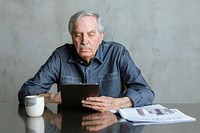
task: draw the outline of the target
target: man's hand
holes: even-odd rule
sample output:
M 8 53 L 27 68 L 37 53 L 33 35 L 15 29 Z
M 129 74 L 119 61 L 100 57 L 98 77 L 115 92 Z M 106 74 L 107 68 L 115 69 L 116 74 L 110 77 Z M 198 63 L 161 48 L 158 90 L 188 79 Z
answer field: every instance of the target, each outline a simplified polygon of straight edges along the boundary
M 52 112 L 52 111 L 47 108 L 46 107 L 42 116 L 44 120 L 49 122 L 54 125 L 56 125 L 61 131 L 62 118 L 62 114 L 61 113 L 57 113 L 57 114 Z
M 53 93 L 40 94 L 38 95 L 44 96 L 45 100 L 45 103 L 54 103 L 61 104 L 62 103 L 61 96 L 61 92 L 59 92 L 55 94 Z
M 130 107 L 134 105 L 133 104 L 131 100 L 128 97 L 116 98 L 109 97 L 103 96 L 99 97 L 89 97 L 85 99 L 87 100 L 82 100 L 82 104 L 85 108 L 86 107 L 102 112 L 113 110 L 126 107 Z
M 98 131 L 111 125 L 114 123 L 116 123 L 118 121 L 116 117 L 113 113 L 109 112 L 105 112 L 103 113 L 97 112 L 99 113 L 90 114 L 82 117 L 82 126 L 86 127 L 87 130 L 92 131 Z

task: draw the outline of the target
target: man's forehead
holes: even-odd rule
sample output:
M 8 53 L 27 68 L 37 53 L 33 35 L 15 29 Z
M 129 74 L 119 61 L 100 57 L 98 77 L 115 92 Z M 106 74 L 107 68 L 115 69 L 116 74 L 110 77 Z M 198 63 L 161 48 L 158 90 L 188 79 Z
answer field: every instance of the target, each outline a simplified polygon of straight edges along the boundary
M 98 31 L 94 29 L 93 30 L 87 31 L 85 32 L 90 33 L 96 33 Z M 74 33 L 77 34 L 83 33 L 83 31 L 75 30 L 74 29 Z
M 96 18 L 91 16 L 85 16 L 81 18 L 77 21 L 76 22 L 74 26 L 74 31 L 75 33 L 90 32 L 97 32 L 98 29 L 97 22 Z

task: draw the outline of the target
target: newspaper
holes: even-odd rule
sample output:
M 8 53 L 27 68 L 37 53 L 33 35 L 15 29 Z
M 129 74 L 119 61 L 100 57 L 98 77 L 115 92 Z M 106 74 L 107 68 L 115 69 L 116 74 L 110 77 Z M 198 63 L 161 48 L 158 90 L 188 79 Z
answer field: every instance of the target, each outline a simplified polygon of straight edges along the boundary
M 119 109 L 118 111 L 122 118 L 126 119 L 125 120 L 133 122 L 133 125 L 142 125 L 159 124 L 177 123 L 184 122 L 191 122 L 196 121 L 196 118 L 191 117 L 183 113 L 177 109 L 169 109 L 159 104 L 155 105 L 145 106 L 144 107 L 136 108 L 127 108 Z

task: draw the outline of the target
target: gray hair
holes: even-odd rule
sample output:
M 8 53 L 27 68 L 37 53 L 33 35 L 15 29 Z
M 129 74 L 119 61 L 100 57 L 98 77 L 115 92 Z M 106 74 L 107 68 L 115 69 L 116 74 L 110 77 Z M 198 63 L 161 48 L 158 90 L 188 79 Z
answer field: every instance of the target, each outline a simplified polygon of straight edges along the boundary
M 86 10 L 84 11 L 80 11 L 75 14 L 72 16 L 71 17 L 68 24 L 68 29 L 70 34 L 72 35 L 72 34 L 74 30 L 74 25 L 81 17 L 88 16 L 92 16 L 96 18 L 97 19 L 97 23 L 98 27 L 97 26 L 99 33 L 100 33 L 104 32 L 104 28 L 102 19 L 100 15 L 92 11 Z

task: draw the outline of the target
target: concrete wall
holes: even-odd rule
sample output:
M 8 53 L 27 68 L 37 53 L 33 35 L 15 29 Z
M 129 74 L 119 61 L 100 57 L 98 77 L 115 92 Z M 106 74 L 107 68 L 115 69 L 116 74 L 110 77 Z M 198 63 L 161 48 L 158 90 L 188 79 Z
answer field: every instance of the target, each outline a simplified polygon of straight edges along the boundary
M 124 44 L 130 52 L 135 62 L 141 70 L 144 76 L 156 94 L 155 102 L 179 102 L 200 103 L 200 93 L 199 89 L 200 85 L 200 0 L 194 0 L 110 0 L 0 0 L 0 89 L 0 102 L 17 101 L 17 93 L 23 83 L 35 74 L 39 68 L 47 59 L 55 48 L 67 42 L 71 42 L 67 29 L 67 24 L 70 16 L 79 10 L 86 9 L 91 9 L 101 14 L 104 20 L 106 31 L 106 40 L 113 40 Z M 55 91 L 55 85 L 52 90 Z

